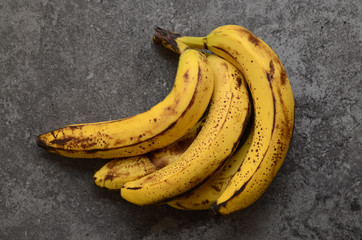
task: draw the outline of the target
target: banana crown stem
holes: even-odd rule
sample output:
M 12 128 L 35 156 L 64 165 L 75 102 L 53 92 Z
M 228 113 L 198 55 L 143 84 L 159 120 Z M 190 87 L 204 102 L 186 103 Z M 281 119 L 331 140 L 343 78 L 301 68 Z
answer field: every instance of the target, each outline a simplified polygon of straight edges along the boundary
M 155 33 L 153 37 L 153 39 L 154 43 L 158 45 L 160 44 L 176 53 L 180 54 L 185 51 L 185 50 L 190 48 L 189 46 L 178 40 L 178 39 L 182 36 L 178 34 L 158 27 L 156 28 L 155 29 Z
M 207 38 L 205 37 L 195 37 L 187 36 L 184 36 L 177 38 L 178 42 L 179 42 L 188 46 L 191 48 L 196 49 L 207 49 Z

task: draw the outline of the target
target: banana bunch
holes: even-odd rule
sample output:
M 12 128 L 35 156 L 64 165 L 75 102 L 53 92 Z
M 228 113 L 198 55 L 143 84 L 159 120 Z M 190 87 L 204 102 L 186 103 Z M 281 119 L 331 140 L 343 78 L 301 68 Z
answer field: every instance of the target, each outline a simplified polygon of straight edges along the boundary
M 286 156 L 291 139 L 294 125 L 294 99 L 290 83 L 284 68 L 276 53 L 263 41 L 241 26 L 225 25 L 214 30 L 204 37 L 183 36 L 157 27 L 153 37 L 153 41 L 179 54 L 179 61 L 173 89 L 165 99 L 147 111 L 128 118 L 111 121 L 69 125 L 41 135 L 37 137 L 37 145 L 59 155 L 74 158 L 102 158 L 111 160 L 94 174 L 94 181 L 97 186 L 119 191 L 123 199 L 138 205 L 167 204 L 172 207 L 184 210 L 203 210 L 210 209 L 224 215 L 246 208 L 262 196 L 279 170 Z

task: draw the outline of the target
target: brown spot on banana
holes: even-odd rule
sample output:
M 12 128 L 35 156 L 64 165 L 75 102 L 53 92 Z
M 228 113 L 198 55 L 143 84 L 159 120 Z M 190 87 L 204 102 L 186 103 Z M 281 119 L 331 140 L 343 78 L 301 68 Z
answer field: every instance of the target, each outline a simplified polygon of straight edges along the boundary
M 129 176 L 130 174 L 130 172 L 122 172 L 122 174 L 115 172 L 111 171 L 105 176 L 104 181 L 112 181 L 116 178 L 122 176 Z
M 202 72 L 200 64 L 198 66 L 198 83 L 202 77 Z
M 224 62 L 221 63 L 221 64 L 226 70 L 227 72 L 228 68 L 228 65 Z
M 294 118 L 292 119 L 289 118 L 289 110 L 284 101 L 282 97 L 282 93 L 279 87 L 277 90 L 277 91 L 280 101 L 280 106 L 282 107 L 282 111 L 284 116 L 284 121 L 282 121 L 285 131 L 285 134 L 282 136 L 286 139 L 289 139 L 291 136 L 293 132 L 294 124 Z
M 260 42 L 259 38 L 256 37 L 256 36 L 249 32 L 248 40 L 253 44 L 256 46 L 259 46 Z
M 189 70 L 187 70 L 184 74 L 184 76 L 183 76 L 185 80 L 185 82 L 188 82 L 189 80 Z
M 106 166 L 107 166 L 107 168 L 111 170 L 112 169 L 116 166 L 117 166 L 117 161 L 113 160 L 109 162 L 108 162 Z
M 252 33 L 248 30 L 244 28 L 240 27 L 238 27 L 234 29 L 235 31 L 239 33 L 241 37 L 245 37 L 246 36 L 248 37 L 248 41 L 252 43 L 253 45 L 258 46 L 260 45 L 260 39 L 258 38 Z
M 237 76 L 237 77 L 236 79 L 239 89 L 242 83 L 242 80 L 240 76 Z
M 204 49 L 208 50 L 207 41 L 207 37 L 203 38 Z
M 188 208 L 184 207 L 184 206 L 177 202 L 176 201 L 175 205 L 180 208 L 186 210 L 188 210 Z
M 211 185 L 209 186 L 217 192 L 220 192 L 221 190 L 221 188 L 219 186 L 215 185 Z
M 80 124 L 76 125 L 69 125 L 68 127 L 71 129 L 80 129 L 84 127 L 84 125 L 83 124 Z
M 266 75 L 269 82 L 273 81 L 275 72 L 275 69 L 273 61 L 270 61 L 269 66 L 269 71 L 266 72 Z

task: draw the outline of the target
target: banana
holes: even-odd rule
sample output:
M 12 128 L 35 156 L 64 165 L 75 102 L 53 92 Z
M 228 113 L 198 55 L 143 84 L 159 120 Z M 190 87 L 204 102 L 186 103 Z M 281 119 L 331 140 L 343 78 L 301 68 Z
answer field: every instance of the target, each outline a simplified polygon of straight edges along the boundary
M 142 155 L 124 158 L 114 159 L 106 164 L 94 174 L 93 178 L 96 185 L 100 187 L 104 187 L 111 190 L 119 190 L 126 182 L 138 179 L 153 172 L 166 166 L 180 157 L 183 152 L 189 147 L 196 137 L 203 126 L 204 120 L 202 119 L 185 135 L 177 141 L 163 148 Z
M 217 28 L 205 37 L 178 37 L 177 40 L 193 48 L 207 49 L 231 62 L 242 72 L 248 84 L 254 105 L 254 134 L 251 145 L 245 157 L 244 161 L 212 208 L 223 215 L 231 213 L 249 206 L 262 196 L 279 170 L 286 156 L 291 139 L 294 125 L 294 100 L 291 86 L 285 70 L 280 60 L 274 51 L 263 41 L 255 36 L 248 30 L 242 27 L 234 25 L 227 25 Z
M 253 133 L 251 130 L 251 126 L 249 126 L 245 132 L 235 152 L 232 156 L 226 163 L 219 172 L 205 183 L 195 190 L 191 192 L 185 194 L 168 202 L 167 204 L 172 207 L 182 210 L 206 210 L 211 208 L 225 189 L 227 185 L 244 160 L 252 141 L 253 137 Z
M 37 145 L 51 152 L 64 156 L 74 158 L 96 158 L 107 159 L 140 155 L 166 146 L 174 142 L 180 138 L 197 123 L 207 107 L 210 101 L 213 90 L 213 76 L 207 64 L 206 56 L 197 50 L 189 49 L 185 49 L 180 56 L 177 72 L 173 88 L 165 99 L 147 111 L 128 118 L 110 121 L 91 123 L 69 125 L 62 128 L 37 136 Z
M 247 118 L 249 110 L 249 95 L 243 83 L 242 76 L 236 71 L 233 72 L 231 66 L 224 62 L 219 64 L 217 69 L 212 69 L 213 72 L 218 71 L 222 73 L 214 75 L 214 89 L 208 113 L 204 125 L 196 138 L 187 150 L 178 159 L 167 166 L 148 175 L 137 180 L 125 183 L 121 189 L 121 196 L 128 201 L 138 205 L 147 205 L 160 203 L 164 203 L 181 194 L 191 190 L 204 182 L 227 161 L 235 149 L 245 128 Z M 214 55 L 209 55 L 208 61 L 218 57 Z

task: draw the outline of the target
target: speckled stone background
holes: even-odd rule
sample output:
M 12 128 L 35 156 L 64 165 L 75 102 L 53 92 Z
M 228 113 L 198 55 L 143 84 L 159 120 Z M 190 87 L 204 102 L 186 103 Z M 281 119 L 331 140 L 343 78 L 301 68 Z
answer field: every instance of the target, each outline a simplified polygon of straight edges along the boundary
M 0 163 L 0 239 L 8 240 L 25 239 L 188 239 L 362 239 L 362 79 L 361 75 L 362 53 L 362 3 L 357 0 L 300 1 L 282 0 L 178 1 L 44 0 L 39 1 L 1 0 L 0 5 Z M 293 88 L 296 102 L 295 129 L 293 140 L 286 161 L 268 191 L 253 206 L 229 216 L 214 216 L 212 212 L 184 212 L 165 206 L 139 207 L 122 200 L 118 193 L 97 188 L 92 181 L 92 174 L 107 161 L 97 160 L 73 160 L 53 155 L 37 147 L 34 139 L 39 134 L 72 123 L 98 121 L 127 117 L 146 110 L 164 98 L 172 87 L 178 59 L 176 55 L 152 43 L 153 28 L 158 26 L 186 35 L 202 36 L 217 27 L 226 24 L 237 24 L 248 28 L 264 40 L 277 52 L 285 66 Z

